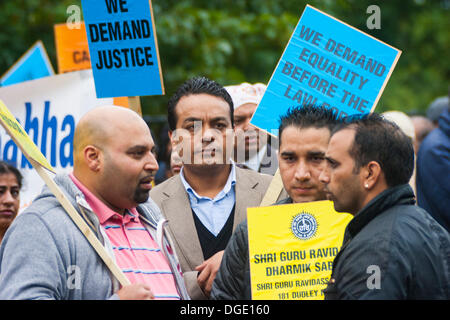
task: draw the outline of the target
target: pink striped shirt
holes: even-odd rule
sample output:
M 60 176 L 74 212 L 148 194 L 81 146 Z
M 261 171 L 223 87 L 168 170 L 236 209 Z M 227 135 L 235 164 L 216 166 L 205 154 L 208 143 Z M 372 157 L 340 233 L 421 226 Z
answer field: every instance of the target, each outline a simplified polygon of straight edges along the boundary
M 91 192 L 77 179 L 70 173 L 71 179 L 84 195 L 87 202 L 97 215 L 102 226 L 112 245 L 117 263 L 131 283 L 145 283 L 149 285 L 156 299 L 180 299 L 170 267 L 163 253 L 156 242 L 141 222 L 136 208 L 130 209 L 122 216 L 109 208 Z

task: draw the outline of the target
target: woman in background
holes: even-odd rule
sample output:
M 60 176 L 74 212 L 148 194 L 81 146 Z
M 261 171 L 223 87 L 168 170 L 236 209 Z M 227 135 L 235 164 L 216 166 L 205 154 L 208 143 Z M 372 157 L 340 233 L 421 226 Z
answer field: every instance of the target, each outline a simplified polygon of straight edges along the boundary
M 19 170 L 3 161 L 0 161 L 0 244 L 7 230 L 16 216 L 18 212 L 20 204 L 20 190 L 22 186 L 22 180 L 23 178 Z

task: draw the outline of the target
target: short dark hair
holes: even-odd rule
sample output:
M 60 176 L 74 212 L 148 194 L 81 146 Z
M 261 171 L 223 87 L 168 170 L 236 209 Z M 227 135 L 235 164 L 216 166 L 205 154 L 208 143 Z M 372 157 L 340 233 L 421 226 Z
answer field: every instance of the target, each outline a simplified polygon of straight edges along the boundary
M 169 99 L 168 104 L 168 119 L 169 129 L 172 131 L 176 129 L 176 125 L 177 121 L 175 109 L 177 104 L 182 97 L 187 96 L 193 94 L 207 94 L 215 96 L 223 99 L 229 104 L 230 108 L 230 114 L 232 127 L 234 127 L 234 122 L 233 118 L 234 108 L 232 99 L 226 89 L 215 81 L 209 79 L 205 77 L 195 77 L 188 80 L 181 85 L 177 90 L 173 96 Z
M 376 113 L 366 114 L 367 115 L 348 117 L 332 131 L 332 135 L 341 130 L 348 128 L 355 128 L 355 135 L 353 144 L 349 151 L 350 156 L 355 160 L 355 172 L 359 172 L 359 169 L 371 161 L 376 161 L 380 166 L 384 173 L 387 185 L 391 187 L 409 183 L 414 167 L 414 151 L 412 139 L 405 134 L 395 123 L 386 119 L 381 115 Z
M 4 161 L 0 161 L 0 175 L 7 174 L 11 173 L 15 175 L 17 182 L 19 186 L 19 190 L 22 187 L 23 177 L 19 170 L 15 167 L 11 165 Z
M 281 135 L 284 129 L 290 126 L 294 126 L 300 128 L 326 128 L 331 131 L 338 122 L 336 115 L 332 111 L 331 109 L 328 109 L 322 106 L 308 105 L 298 106 L 289 108 L 286 114 L 282 115 L 280 118 L 280 123 L 278 135 L 280 140 L 280 146 L 281 144 Z

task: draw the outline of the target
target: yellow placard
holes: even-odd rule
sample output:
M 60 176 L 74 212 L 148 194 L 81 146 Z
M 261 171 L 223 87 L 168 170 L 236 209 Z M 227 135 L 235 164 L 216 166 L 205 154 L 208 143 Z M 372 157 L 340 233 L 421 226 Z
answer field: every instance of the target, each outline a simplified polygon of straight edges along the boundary
M 0 99 L 0 122 L 16 144 L 18 145 L 27 158 L 31 158 L 42 166 L 49 170 L 49 171 L 54 172 L 54 170 L 47 160 L 28 135 L 21 125 L 17 121 L 15 117 L 13 116 L 4 103 Z
M 248 208 L 248 229 L 252 298 L 256 300 L 262 299 L 271 300 L 320 300 L 324 298 L 323 291 L 326 287 L 331 275 L 332 263 L 342 244 L 345 228 L 353 217 L 351 214 L 335 212 L 332 201 L 318 201 L 307 203 L 282 205 L 266 207 Z
M 58 73 L 62 73 L 88 69 L 92 68 L 89 54 L 88 41 L 84 22 L 81 22 L 79 28 L 69 29 L 66 23 L 54 25 L 56 51 L 58 66 Z

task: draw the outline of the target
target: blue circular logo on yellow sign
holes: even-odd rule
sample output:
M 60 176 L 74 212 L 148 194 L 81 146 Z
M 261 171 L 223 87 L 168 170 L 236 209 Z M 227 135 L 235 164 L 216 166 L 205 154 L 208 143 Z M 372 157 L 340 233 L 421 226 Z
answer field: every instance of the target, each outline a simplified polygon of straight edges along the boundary
M 318 225 L 315 217 L 311 214 L 304 212 L 296 215 L 293 219 L 291 225 L 291 229 L 294 235 L 301 240 L 305 240 L 309 239 L 314 236 L 317 230 Z

